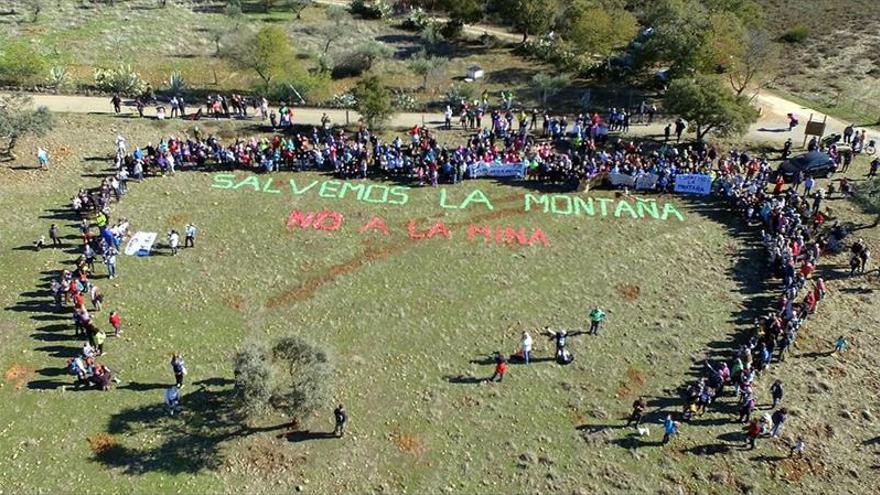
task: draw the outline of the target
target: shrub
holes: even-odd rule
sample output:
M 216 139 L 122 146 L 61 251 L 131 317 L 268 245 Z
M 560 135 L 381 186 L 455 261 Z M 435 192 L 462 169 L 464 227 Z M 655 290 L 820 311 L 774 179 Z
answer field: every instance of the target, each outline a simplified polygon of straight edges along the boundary
M 133 69 L 131 65 L 121 64 L 115 69 L 96 69 L 94 77 L 95 83 L 98 88 L 104 91 L 126 95 L 137 95 L 144 91 L 146 84 L 138 73 Z
M 29 44 L 19 41 L 12 41 L 5 43 L 0 43 L 0 82 L 15 85 L 24 85 L 34 81 L 37 77 L 42 78 L 47 69 L 47 63 L 42 54 L 32 48 Z
M 168 88 L 169 92 L 173 95 L 177 95 L 181 93 L 186 87 L 186 82 L 183 76 L 180 72 L 172 72 L 165 83 Z
M 349 92 L 334 95 L 330 102 L 329 101 L 330 106 L 337 108 L 353 108 L 357 105 L 357 100 L 353 93 Z
M 359 76 L 373 67 L 376 61 L 393 56 L 393 50 L 387 45 L 380 42 L 372 41 L 343 56 L 341 60 L 333 67 L 332 76 L 335 78 L 354 77 Z
M 780 40 L 787 43 L 800 43 L 806 40 L 810 36 L 810 31 L 807 27 L 802 25 L 798 25 L 789 29 L 780 36 Z
M 366 19 L 379 19 L 389 17 L 392 13 L 392 9 L 390 4 L 384 0 L 352 0 L 349 7 L 352 14 L 361 16 Z
M 393 102 L 394 108 L 402 110 L 413 110 L 417 108 L 418 102 L 416 98 L 409 92 L 401 90 L 397 90 L 393 92 Z
M 455 108 L 463 101 L 470 101 L 475 97 L 476 91 L 475 87 L 468 85 L 452 84 L 444 96 L 444 103 Z
M 67 81 L 67 71 L 65 66 L 53 66 L 50 70 L 47 78 L 47 82 L 50 87 L 57 90 L 64 86 Z
M 330 84 L 330 79 L 328 74 L 324 73 L 312 73 L 301 70 L 286 75 L 274 83 L 270 88 L 270 96 L 273 100 L 289 102 L 289 103 L 300 102 L 300 97 L 307 103 L 317 103 L 322 101 L 326 98 L 326 94 Z

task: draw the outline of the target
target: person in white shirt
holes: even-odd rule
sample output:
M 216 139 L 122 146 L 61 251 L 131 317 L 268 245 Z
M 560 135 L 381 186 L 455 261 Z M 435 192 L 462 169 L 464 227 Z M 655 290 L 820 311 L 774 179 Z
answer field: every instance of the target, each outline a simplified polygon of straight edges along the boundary
M 165 393 L 165 404 L 170 416 L 174 416 L 175 413 L 181 411 L 179 392 L 177 387 L 174 386 L 167 389 Z
M 533 342 L 532 338 L 528 332 L 523 332 L 522 336 L 521 347 L 525 364 L 529 364 L 530 360 L 530 356 L 532 349 Z
M 169 244 L 171 249 L 172 255 L 176 255 L 178 253 L 179 243 L 179 234 L 173 229 L 168 235 Z

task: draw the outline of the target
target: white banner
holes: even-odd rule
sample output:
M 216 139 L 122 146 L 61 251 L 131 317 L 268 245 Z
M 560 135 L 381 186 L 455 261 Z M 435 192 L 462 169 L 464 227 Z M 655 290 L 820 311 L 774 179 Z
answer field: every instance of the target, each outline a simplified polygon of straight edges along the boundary
M 137 232 L 132 235 L 124 250 L 126 255 L 144 256 L 148 256 L 155 241 L 158 233 L 152 232 Z
M 477 162 L 471 165 L 473 177 L 477 178 L 484 177 L 512 177 L 523 178 L 526 166 L 522 163 L 508 163 L 484 162 Z
M 651 173 L 646 173 L 639 176 L 636 181 L 635 186 L 636 190 L 654 190 L 659 179 L 658 175 Z
M 609 179 L 610 183 L 614 186 L 619 186 L 634 187 L 636 182 L 635 177 L 627 174 L 615 173 L 609 173 Z
M 688 194 L 709 195 L 711 191 L 712 178 L 708 175 L 696 174 L 683 174 L 675 176 L 674 192 Z

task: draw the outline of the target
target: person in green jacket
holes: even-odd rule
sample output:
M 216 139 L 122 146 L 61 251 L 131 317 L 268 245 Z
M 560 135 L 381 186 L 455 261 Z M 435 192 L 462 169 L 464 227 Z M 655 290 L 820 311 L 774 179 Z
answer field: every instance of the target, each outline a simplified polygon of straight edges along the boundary
M 606 316 L 605 312 L 601 308 L 597 307 L 591 311 L 589 315 L 590 321 L 590 329 L 588 333 L 591 335 L 598 335 L 599 328 L 602 322 L 605 320 Z

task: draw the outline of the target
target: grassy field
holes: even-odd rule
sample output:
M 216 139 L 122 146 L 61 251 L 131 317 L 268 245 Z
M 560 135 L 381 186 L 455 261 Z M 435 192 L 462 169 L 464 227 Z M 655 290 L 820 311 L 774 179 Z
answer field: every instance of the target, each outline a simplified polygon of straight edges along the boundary
M 67 315 L 52 314 L 47 281 L 73 258 L 73 249 L 33 251 L 29 244 L 55 221 L 72 236 L 74 220 L 64 210 L 76 189 L 96 184 L 117 129 L 123 128 L 130 143 L 156 142 L 162 135 L 187 133 L 184 124 L 63 115 L 60 129 L 45 140 L 54 161 L 46 174 L 12 165 L 0 169 L 0 269 L 7 275 L 0 284 L 0 369 L 5 370 L 0 396 L 0 489 L 4 493 L 73 492 L 292 492 L 495 493 L 688 493 L 783 492 L 851 493 L 876 491 L 878 378 L 872 347 L 877 345 L 877 276 L 850 281 L 841 277 L 843 257 L 822 267 L 832 293 L 816 320 L 805 329 L 793 358 L 760 380 L 762 390 L 777 376 L 785 380 L 792 414 L 782 441 L 762 441 L 754 452 L 740 450 L 741 432 L 725 404 L 691 423 L 669 447 L 657 447 L 662 428 L 654 422 L 646 439 L 621 426 L 635 396 L 646 395 L 653 422 L 677 406 L 675 389 L 691 376 L 691 364 L 725 355 L 733 338 L 770 304 L 753 235 L 712 204 L 663 196 L 683 213 L 684 221 L 559 215 L 524 210 L 524 195 L 539 193 L 520 185 L 476 180 L 448 188 L 449 203 L 458 203 L 474 189 L 484 191 L 494 208 L 441 209 L 436 188 L 413 188 L 406 205 L 384 205 L 306 194 L 216 188 L 212 173 L 185 172 L 136 184 L 114 213 L 130 219 L 135 230 L 163 232 L 191 221 L 201 228 L 197 248 L 172 257 L 163 249 L 149 258 L 121 258 L 118 279 L 96 281 L 107 295 L 106 310 L 119 309 L 125 322 L 125 338 L 109 340 L 105 363 L 121 372 L 123 384 L 109 393 L 73 391 L 62 367 L 78 347 Z M 309 433 L 288 431 L 285 418 L 274 417 L 245 431 L 225 416 L 231 389 L 231 354 L 242 341 L 291 334 L 305 335 L 329 350 L 336 368 L 333 402 L 304 425 Z M 589 307 L 601 303 L 610 314 L 604 335 L 573 339 L 574 364 L 563 368 L 550 361 L 513 367 L 502 384 L 468 383 L 491 374 L 486 354 L 513 351 L 521 331 L 546 327 L 583 328 Z M 465 230 L 470 224 L 543 229 L 551 246 L 508 246 L 468 241 Z M 166 418 L 161 409 L 163 389 L 173 382 L 167 359 L 175 350 L 184 354 L 189 370 L 182 417 Z M 340 211 L 346 218 L 338 232 L 287 229 L 285 220 L 292 209 Z M 331 411 L 337 400 L 350 410 L 350 434 L 340 441 L 319 435 L 332 429 Z M 452 237 L 411 240 L 405 230 L 410 219 L 417 219 L 420 232 L 442 219 Z M 811 454 L 801 462 L 784 458 L 793 435 L 805 435 Z M 823 355 L 840 332 L 851 336 L 852 350 L 840 359 Z M 356 232 L 373 214 L 384 217 L 390 236 Z M 870 221 L 846 201 L 831 201 L 842 220 Z M 306 173 L 275 175 L 275 183 L 322 181 L 330 178 Z M 239 124 L 204 122 L 205 131 L 251 132 Z M 552 356 L 552 343 L 537 338 L 536 355 Z M 873 246 L 880 240 L 875 229 L 860 231 Z M 589 196 L 615 199 L 611 192 L 596 191 Z M 38 144 L 25 139 L 22 151 Z

